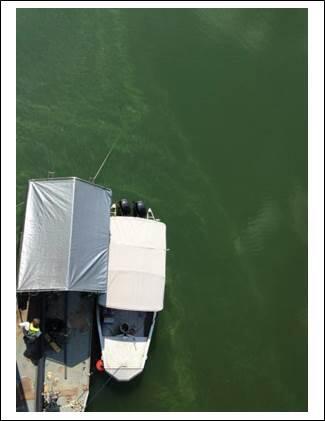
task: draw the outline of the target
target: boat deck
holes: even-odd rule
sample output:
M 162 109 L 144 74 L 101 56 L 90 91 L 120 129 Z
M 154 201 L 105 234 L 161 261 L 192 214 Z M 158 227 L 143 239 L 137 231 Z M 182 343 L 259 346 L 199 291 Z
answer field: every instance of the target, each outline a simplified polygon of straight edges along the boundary
M 75 411 L 84 411 L 89 393 L 91 350 L 94 304 L 94 296 L 86 293 L 72 292 L 64 293 L 40 293 L 37 300 L 41 301 L 40 295 L 43 294 L 43 341 L 43 364 L 39 364 L 39 370 L 43 370 L 43 376 L 44 382 L 38 393 L 42 394 L 44 411 L 64 412 Z M 20 400 L 17 399 L 17 410 L 26 411 L 37 411 L 35 402 L 37 398 L 37 386 L 36 378 L 40 373 L 30 360 L 23 356 L 25 346 L 21 329 L 18 325 L 20 319 L 17 323 L 17 372 L 20 378 L 18 390 L 23 390 L 23 393 L 18 393 Z M 40 313 L 32 316 L 25 311 L 21 318 L 29 321 L 34 317 L 40 317 Z M 56 352 L 45 339 L 47 333 L 55 344 Z
M 46 397 L 53 396 L 57 399 L 56 404 L 48 410 L 65 411 L 84 411 L 89 392 L 92 326 L 93 320 L 94 300 L 93 296 L 85 293 L 73 292 L 68 293 L 50 294 L 47 298 L 47 310 L 46 317 L 47 325 L 50 326 L 51 322 L 61 320 L 65 324 L 60 332 L 51 335 L 62 349 L 56 353 L 52 348 L 48 347 L 45 354 L 44 383 L 44 394 L 46 402 Z
M 129 328 L 129 333 L 136 337 L 144 337 L 148 336 L 149 330 L 151 325 L 153 314 L 152 312 L 148 312 L 134 311 L 111 309 L 107 308 L 102 308 L 102 333 L 104 337 L 119 336 L 122 332 L 120 328 L 125 322 Z
M 146 361 L 151 338 L 150 334 L 155 318 L 154 313 L 150 312 L 142 312 L 121 310 L 99 307 L 97 311 L 99 316 L 99 333 L 102 350 L 102 357 L 106 372 L 120 381 L 127 381 L 133 378 L 142 372 Z M 122 324 L 127 324 L 127 330 L 121 329 Z

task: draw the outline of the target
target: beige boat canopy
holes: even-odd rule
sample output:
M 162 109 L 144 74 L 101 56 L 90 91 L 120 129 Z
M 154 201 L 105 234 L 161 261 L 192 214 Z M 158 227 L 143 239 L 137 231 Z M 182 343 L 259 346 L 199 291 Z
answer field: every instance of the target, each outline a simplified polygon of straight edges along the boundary
M 109 269 L 107 289 L 107 294 L 99 294 L 99 304 L 106 307 L 126 310 L 147 311 L 159 311 L 163 309 L 165 282 L 166 248 L 166 225 L 160 222 L 136 217 L 111 217 L 110 223 L 111 235 L 109 253 Z
M 107 283 L 110 209 L 111 201 L 111 190 L 91 183 L 75 178 L 57 178 L 42 180 L 30 180 L 28 190 L 23 237 L 22 238 L 17 290 L 22 291 L 82 291 L 105 292 Z

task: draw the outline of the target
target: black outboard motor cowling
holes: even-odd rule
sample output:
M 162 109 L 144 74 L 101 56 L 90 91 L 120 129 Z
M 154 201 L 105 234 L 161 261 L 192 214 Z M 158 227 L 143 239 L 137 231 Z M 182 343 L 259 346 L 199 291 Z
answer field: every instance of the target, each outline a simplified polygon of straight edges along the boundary
M 147 210 L 145 206 L 143 201 L 141 200 L 134 202 L 133 208 L 133 212 L 134 216 L 140 217 L 142 218 L 146 218 L 147 214 Z
M 119 201 L 119 205 L 120 211 L 122 216 L 130 216 L 131 212 L 131 208 L 129 203 L 127 199 L 122 199 Z

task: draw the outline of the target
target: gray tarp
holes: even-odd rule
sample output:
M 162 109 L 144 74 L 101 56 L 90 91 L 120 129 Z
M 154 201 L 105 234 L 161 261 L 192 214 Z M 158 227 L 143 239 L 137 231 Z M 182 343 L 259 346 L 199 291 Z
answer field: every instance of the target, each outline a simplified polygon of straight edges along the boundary
M 29 185 L 21 250 L 17 291 L 43 290 L 78 291 L 106 291 L 108 268 L 109 226 L 111 198 L 111 190 L 75 178 L 61 179 L 33 180 L 29 181 Z

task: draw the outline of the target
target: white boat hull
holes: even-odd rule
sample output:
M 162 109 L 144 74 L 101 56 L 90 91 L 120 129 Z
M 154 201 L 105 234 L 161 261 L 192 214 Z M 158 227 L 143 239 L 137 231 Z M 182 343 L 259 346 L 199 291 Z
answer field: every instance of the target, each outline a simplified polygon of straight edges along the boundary
M 101 355 L 105 371 L 111 376 L 120 381 L 129 381 L 141 373 L 144 369 L 147 358 L 156 319 L 157 312 L 153 313 L 152 321 L 149 331 L 148 336 L 124 335 L 125 334 L 114 335 L 104 334 L 106 329 L 104 323 L 101 319 L 101 306 L 97 305 L 97 322 L 101 348 Z

